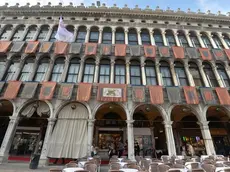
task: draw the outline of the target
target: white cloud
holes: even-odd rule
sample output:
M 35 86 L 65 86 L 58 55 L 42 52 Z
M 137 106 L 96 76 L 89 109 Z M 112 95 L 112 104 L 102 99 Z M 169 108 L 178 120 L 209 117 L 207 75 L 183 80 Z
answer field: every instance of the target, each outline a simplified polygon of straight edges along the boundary
M 224 3 L 224 0 L 196 0 L 197 2 L 198 7 L 203 11 L 206 12 L 209 10 L 211 10 L 212 13 L 217 13 L 215 12 L 221 11 L 222 14 L 227 14 L 225 13 L 230 12 L 230 7 L 226 4 L 228 4 L 226 0 Z

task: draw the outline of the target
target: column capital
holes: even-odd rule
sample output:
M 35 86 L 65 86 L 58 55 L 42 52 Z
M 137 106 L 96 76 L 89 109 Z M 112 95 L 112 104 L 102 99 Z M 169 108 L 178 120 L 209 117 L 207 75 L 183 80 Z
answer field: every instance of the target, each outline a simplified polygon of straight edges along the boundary
M 110 62 L 111 65 L 114 65 L 115 64 L 115 60 L 113 59 L 111 59 Z
M 141 67 L 145 67 L 146 63 L 144 62 L 142 62 L 141 65 Z
M 135 120 L 126 120 L 126 123 L 129 124 L 133 124 Z
M 100 65 L 100 60 L 98 59 L 95 60 L 95 65 L 98 66 Z
M 129 32 L 128 28 L 125 28 L 124 32 L 127 33 Z
M 202 130 L 206 130 L 207 129 L 208 131 L 209 128 L 208 123 L 209 125 L 209 121 L 200 121 L 202 122 L 197 122 L 197 123 L 200 127 Z
M 99 28 L 99 32 L 102 33 L 103 32 L 103 28 Z
M 11 116 L 8 118 L 13 121 L 19 120 L 19 117 Z
M 165 125 L 165 127 L 169 128 L 167 127 L 172 127 L 173 121 L 165 121 L 161 122 Z
M 95 119 L 88 119 L 88 121 L 87 119 L 88 123 L 92 123 L 92 125 L 95 121 Z

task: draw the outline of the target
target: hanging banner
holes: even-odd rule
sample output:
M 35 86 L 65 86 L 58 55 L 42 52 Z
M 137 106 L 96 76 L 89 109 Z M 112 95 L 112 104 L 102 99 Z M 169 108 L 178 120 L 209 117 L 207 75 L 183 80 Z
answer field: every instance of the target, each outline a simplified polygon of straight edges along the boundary
M 22 90 L 21 94 L 21 98 L 30 99 L 28 98 L 33 98 L 36 92 L 38 85 L 38 83 L 36 82 L 25 82 L 25 84 Z
M 8 81 L 8 84 L 3 97 L 5 99 L 12 100 L 10 99 L 15 99 L 17 96 L 22 83 L 21 81 Z
M 184 93 L 186 100 L 187 104 L 199 104 L 199 100 L 197 92 L 195 87 L 188 86 L 184 86 L 183 89 L 184 89 Z
M 67 100 L 71 99 L 72 94 L 74 86 L 74 84 L 66 84 L 62 83 L 60 86 L 58 94 L 58 99 L 63 100 Z
M 187 55 L 188 53 L 189 58 L 194 59 L 198 59 L 199 58 L 197 50 L 197 48 L 195 48 L 187 47 L 186 49 Z
M 125 84 L 98 84 L 97 100 L 99 101 L 114 102 L 126 102 L 127 100 L 127 85 Z
M 92 83 L 79 83 L 77 91 L 77 95 L 76 100 L 79 101 L 85 102 L 89 101 L 90 97 L 91 97 Z
M 185 58 L 184 48 L 183 47 L 173 46 L 172 48 L 174 55 L 176 59 L 181 59 Z
M 132 98 L 133 102 L 145 102 L 145 87 L 143 87 L 133 86 L 132 89 Z
M 141 54 L 141 50 L 139 45 L 130 45 L 129 47 L 130 51 L 130 55 L 134 57 L 142 55 Z
M 158 48 L 160 56 L 161 57 L 170 57 L 170 53 L 169 48 L 170 47 L 160 46 Z
M 48 82 L 42 82 L 42 85 L 39 96 L 39 100 L 51 100 L 53 97 L 56 85 L 56 82 L 51 82 L 52 81 Z
M 149 86 L 148 89 L 149 87 L 150 99 L 152 104 L 162 104 L 164 103 L 163 90 L 162 86 Z
M 221 105 L 230 105 L 230 98 L 228 90 L 225 88 L 216 87 L 215 89 Z
M 66 54 L 67 52 L 68 43 L 64 42 L 55 42 L 54 53 L 57 54 Z
M 144 45 L 144 51 L 145 57 L 154 58 L 156 57 L 156 46 L 154 46 Z
M 26 42 L 20 41 L 15 41 L 17 42 L 13 42 L 13 46 L 11 48 L 10 52 L 21 52 L 23 47 L 25 43 Z
M 199 51 L 202 59 L 204 60 L 208 60 L 208 61 L 212 60 L 212 56 L 209 49 L 207 48 L 199 48 Z
M 176 103 L 174 104 L 181 103 L 182 102 L 181 98 L 181 94 L 180 89 L 179 87 L 166 87 L 166 89 L 168 97 L 170 103 Z
M 81 52 L 82 47 L 82 43 L 72 43 L 70 44 L 69 53 L 72 54 L 80 54 Z
M 217 104 L 217 102 L 214 96 L 213 89 L 211 88 L 200 88 L 201 95 L 203 100 L 205 104 Z
M 101 44 L 100 47 L 101 45 L 100 50 L 100 54 L 103 55 L 107 56 L 112 54 L 112 45 L 106 44 Z
M 38 49 L 39 42 L 37 41 L 31 41 L 30 43 L 29 41 L 26 47 L 25 52 L 27 54 L 36 53 L 37 47 Z
M 229 61 L 230 59 L 230 49 L 224 49 L 226 55 L 227 55 Z
M 226 59 L 225 55 L 221 49 L 212 49 L 213 54 L 216 60 L 221 60 L 222 61 L 226 60 Z
M 97 43 L 86 43 L 85 46 L 85 55 L 96 55 L 97 51 Z
M 52 48 L 53 42 L 41 42 L 41 45 L 39 49 L 39 53 L 49 53 L 50 52 Z
M 122 56 L 122 57 L 126 56 L 126 45 L 124 44 L 115 44 L 115 56 Z
M 6 53 L 8 50 L 11 44 L 11 41 L 0 41 L 0 53 Z

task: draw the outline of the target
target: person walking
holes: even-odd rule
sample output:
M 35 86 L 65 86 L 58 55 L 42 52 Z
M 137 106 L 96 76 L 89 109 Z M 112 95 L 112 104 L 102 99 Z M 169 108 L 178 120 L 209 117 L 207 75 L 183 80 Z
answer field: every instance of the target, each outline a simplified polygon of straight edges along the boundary
M 140 156 L 140 148 L 138 142 L 135 142 L 134 151 L 135 149 L 135 156 Z
M 123 156 L 124 146 L 124 144 L 120 141 L 119 140 L 118 147 L 118 157 L 121 158 L 119 157 Z

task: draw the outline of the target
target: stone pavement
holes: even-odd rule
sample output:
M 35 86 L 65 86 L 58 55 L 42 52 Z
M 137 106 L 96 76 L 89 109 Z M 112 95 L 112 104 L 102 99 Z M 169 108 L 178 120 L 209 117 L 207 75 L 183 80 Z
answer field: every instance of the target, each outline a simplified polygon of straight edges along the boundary
M 0 164 L 0 172 L 49 172 L 49 169 L 52 168 L 58 168 L 63 169 L 64 166 L 55 166 L 55 165 L 44 167 L 38 167 L 38 169 L 29 169 L 29 163 L 22 163 L 14 162 L 10 162 L 5 164 Z M 101 168 L 100 172 L 108 172 L 108 165 L 102 165 Z

